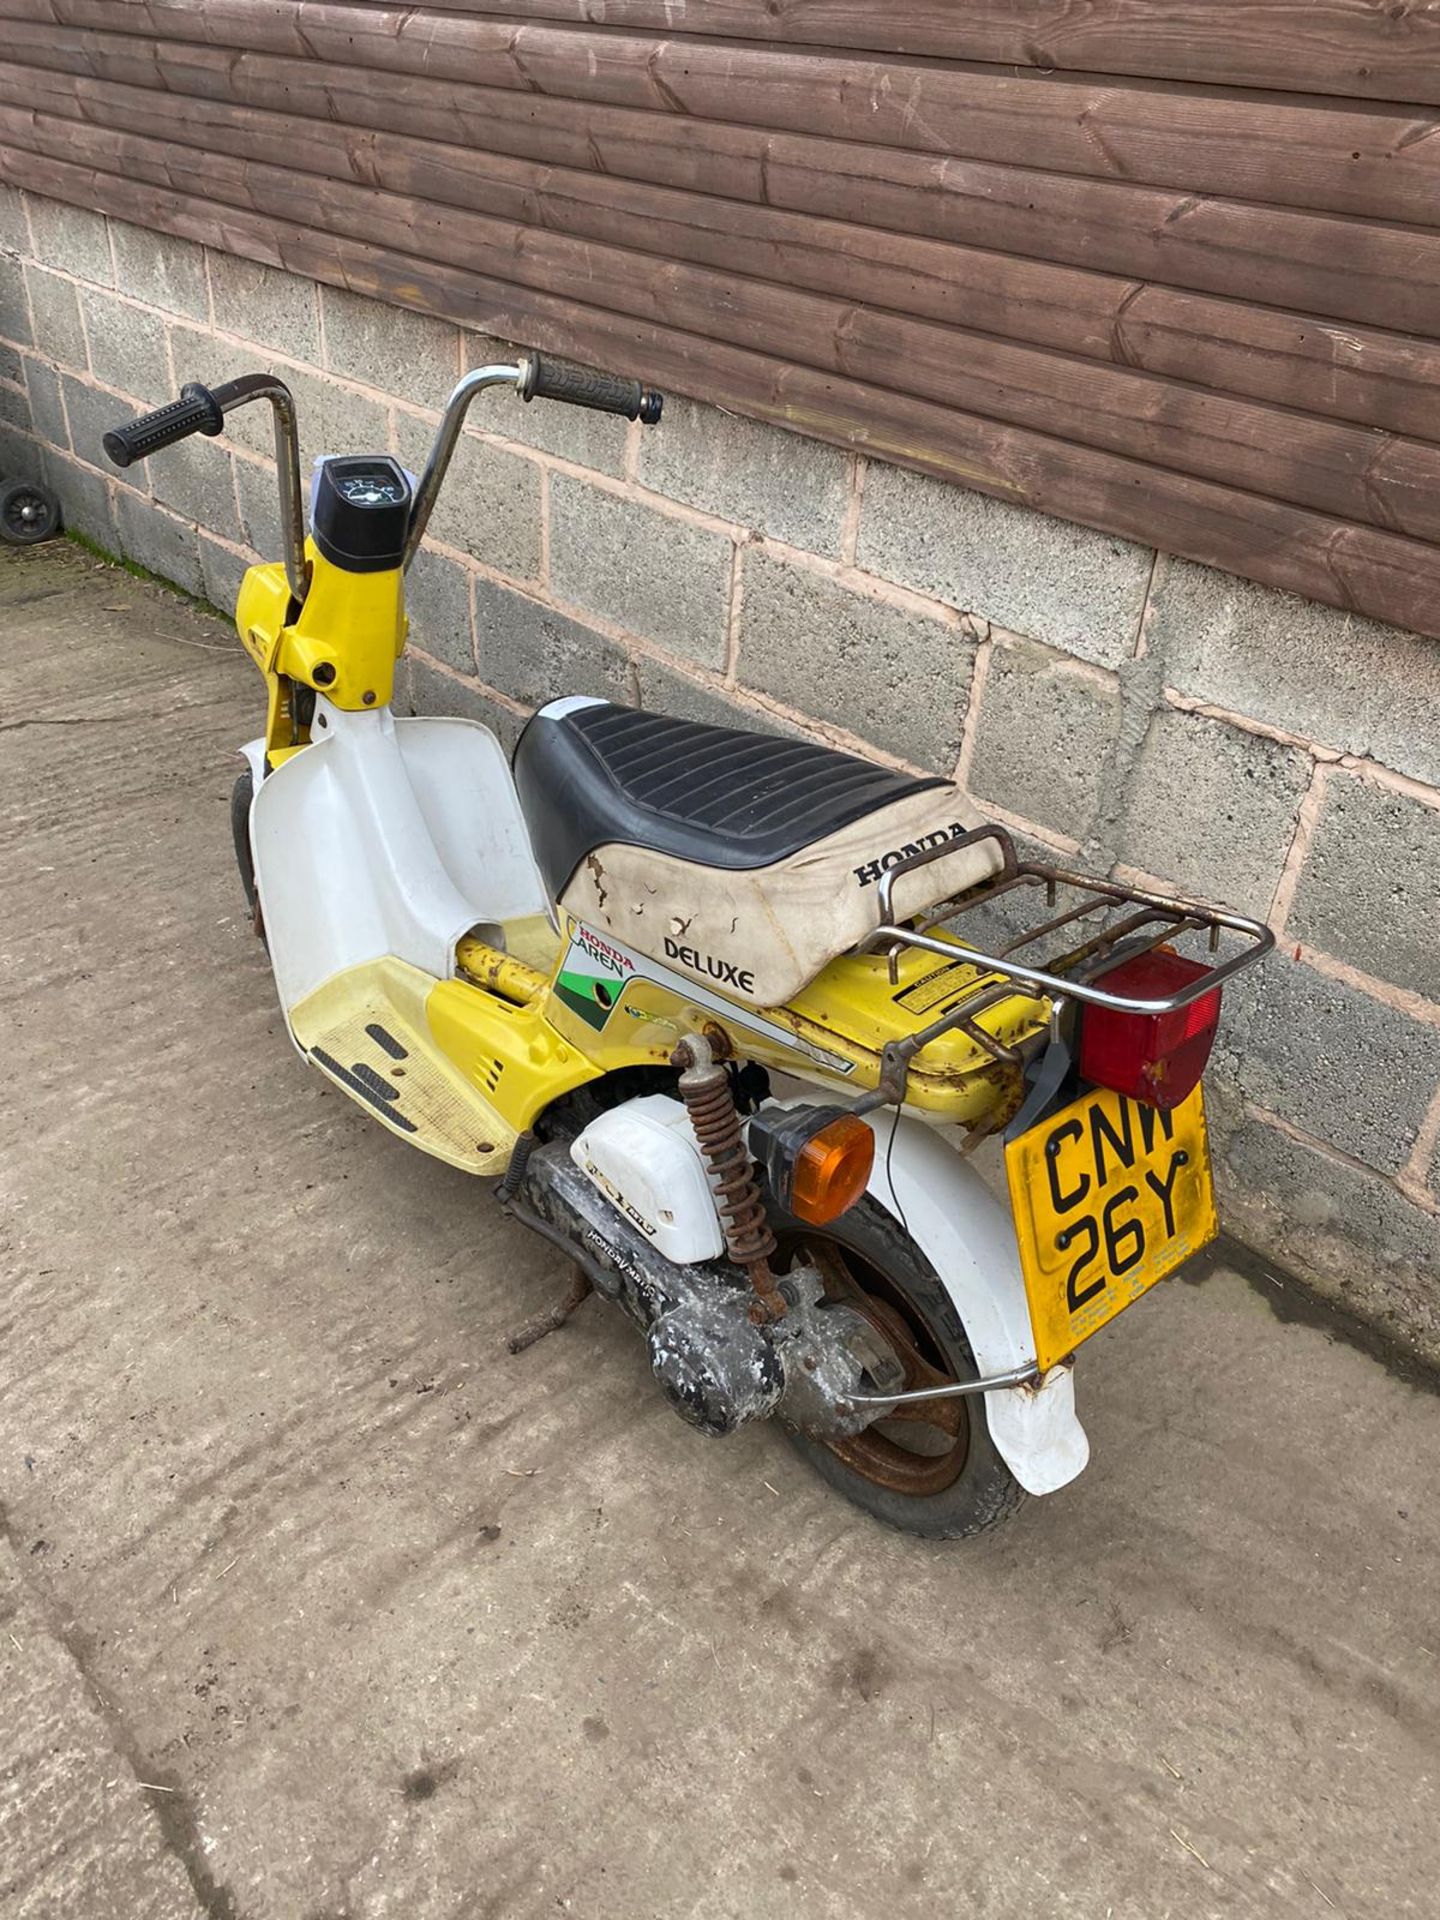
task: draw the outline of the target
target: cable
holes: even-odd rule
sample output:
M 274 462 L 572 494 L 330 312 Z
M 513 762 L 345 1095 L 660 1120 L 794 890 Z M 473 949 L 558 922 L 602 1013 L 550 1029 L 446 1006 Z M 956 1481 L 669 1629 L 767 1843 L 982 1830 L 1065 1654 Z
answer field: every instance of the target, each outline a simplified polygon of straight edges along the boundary
M 903 1202 L 893 1179 L 892 1163 L 893 1149 L 901 1115 L 901 1107 L 898 1101 L 894 1108 L 894 1114 L 886 1148 L 885 1168 L 887 1185 L 898 1212 L 901 1224 L 907 1238 L 913 1238 L 903 1206 Z

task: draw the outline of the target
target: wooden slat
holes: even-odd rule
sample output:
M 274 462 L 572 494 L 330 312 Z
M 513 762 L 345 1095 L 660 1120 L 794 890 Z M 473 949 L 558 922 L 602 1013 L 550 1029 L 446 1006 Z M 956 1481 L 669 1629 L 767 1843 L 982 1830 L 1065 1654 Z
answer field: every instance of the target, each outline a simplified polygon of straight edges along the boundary
M 691 338 L 663 324 L 608 314 L 574 301 L 439 266 L 312 228 L 235 211 L 80 166 L 51 162 L 46 183 L 58 197 L 125 219 L 505 337 L 523 337 L 544 350 L 566 351 L 837 444 L 857 445 L 895 463 L 1242 574 L 1297 593 L 1432 634 L 1440 631 L 1440 552 L 1429 545 L 1085 448 L 786 364 L 752 351 Z M 34 158 L 27 151 L 0 144 L 0 182 L 34 188 Z
M 697 267 L 473 212 L 133 135 L 0 106 L 0 136 L 55 163 L 68 159 L 277 219 L 304 205 L 329 230 L 540 291 L 566 286 L 609 312 L 660 316 L 681 330 L 719 340 L 746 339 L 774 354 L 955 408 L 1053 434 L 1353 519 L 1440 540 L 1440 448 L 1009 342 L 723 270 Z
M 774 169 L 765 206 L 477 152 L 471 148 L 340 128 L 337 124 L 0 64 L 0 102 L 76 117 L 116 130 L 137 127 L 204 150 L 260 161 L 280 152 L 297 169 L 374 185 L 396 193 L 855 299 L 936 320 L 1302 408 L 1323 390 L 1328 414 L 1440 440 L 1440 344 L 1368 329 L 1364 334 L 1317 325 L 1312 317 L 1150 286 L 1142 282 L 823 219 L 777 207 Z
M 849 140 L 888 147 L 1396 220 L 1440 225 L 1440 114 L 1423 108 L 1195 91 L 1163 82 L 1082 78 L 1023 70 L 878 60 L 857 54 L 782 49 L 510 22 L 435 10 L 329 4 L 260 5 L 243 0 L 0 0 L 11 56 L 46 65 L 45 47 L 84 47 L 86 30 L 130 29 L 121 53 L 134 70 L 106 76 L 189 91 L 187 68 L 203 69 L 202 50 L 239 49 L 306 62 L 314 79 L 332 68 L 383 70 L 387 89 L 400 75 L 456 80 L 525 95 L 533 111 L 534 95 Z
M 1105 0 L 1078 7 L 1073 0 L 906 0 L 904 7 L 860 0 L 687 0 L 682 12 L 668 0 L 605 0 L 602 15 L 591 0 L 446 0 L 455 12 L 580 24 L 602 18 L 607 26 L 960 59 L 1073 71 L 1170 77 L 1181 80 L 1393 99 L 1440 100 L 1440 9 L 1430 4 L 1390 10 L 1367 0 L 1308 0 L 1302 12 L 1283 0 Z

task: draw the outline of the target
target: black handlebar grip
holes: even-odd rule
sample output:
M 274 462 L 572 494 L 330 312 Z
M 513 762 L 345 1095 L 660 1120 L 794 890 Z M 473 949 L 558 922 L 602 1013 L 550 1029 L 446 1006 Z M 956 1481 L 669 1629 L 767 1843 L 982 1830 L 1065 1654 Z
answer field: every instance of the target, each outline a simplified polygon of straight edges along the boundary
M 639 420 L 646 425 L 656 424 L 662 415 L 663 395 L 637 381 L 533 355 L 530 361 L 530 376 L 519 393 L 526 402 L 534 398 L 547 398 Z
M 222 431 L 223 413 L 220 403 L 212 392 L 198 383 L 189 383 L 183 389 L 179 399 L 106 432 L 103 437 L 104 450 L 112 463 L 123 469 L 197 432 L 214 438 Z

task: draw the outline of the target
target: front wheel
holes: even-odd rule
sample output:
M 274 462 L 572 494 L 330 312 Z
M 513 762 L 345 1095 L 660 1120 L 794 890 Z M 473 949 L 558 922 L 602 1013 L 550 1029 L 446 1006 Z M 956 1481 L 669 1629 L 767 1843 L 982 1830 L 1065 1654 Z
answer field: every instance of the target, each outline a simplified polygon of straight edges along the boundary
M 265 934 L 255 875 L 249 823 L 254 787 L 253 774 L 248 765 L 237 778 L 232 790 L 230 814 L 233 845 L 241 883 L 255 932 L 265 942 Z
M 1019 1508 L 1026 1496 L 994 1446 L 979 1398 L 958 1397 L 915 1405 L 850 1437 L 822 1439 L 786 1426 L 791 1444 L 831 1486 L 876 1518 L 900 1530 L 931 1538 L 964 1538 L 997 1526 Z M 824 1229 L 786 1218 L 773 1218 L 782 1270 L 802 1259 L 815 1266 L 825 1282 L 825 1299 L 862 1313 L 906 1367 L 903 1392 L 978 1378 L 976 1364 L 954 1304 L 917 1244 L 879 1204 L 868 1196 Z

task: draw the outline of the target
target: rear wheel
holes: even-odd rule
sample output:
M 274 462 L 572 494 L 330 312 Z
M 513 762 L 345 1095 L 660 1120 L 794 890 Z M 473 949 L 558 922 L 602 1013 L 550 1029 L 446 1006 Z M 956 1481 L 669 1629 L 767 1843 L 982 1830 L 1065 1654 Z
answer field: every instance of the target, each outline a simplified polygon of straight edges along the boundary
M 875 1517 L 899 1529 L 935 1539 L 965 1537 L 994 1527 L 1018 1509 L 1026 1496 L 993 1445 L 979 1398 L 957 1397 L 907 1408 L 851 1437 L 823 1440 L 786 1427 L 790 1442 L 828 1483 Z M 789 1219 L 773 1220 L 779 1246 L 777 1267 L 807 1258 L 824 1279 L 826 1299 L 861 1312 L 906 1367 L 903 1392 L 977 1379 L 976 1365 L 954 1304 L 913 1239 L 868 1196 L 823 1230 Z

